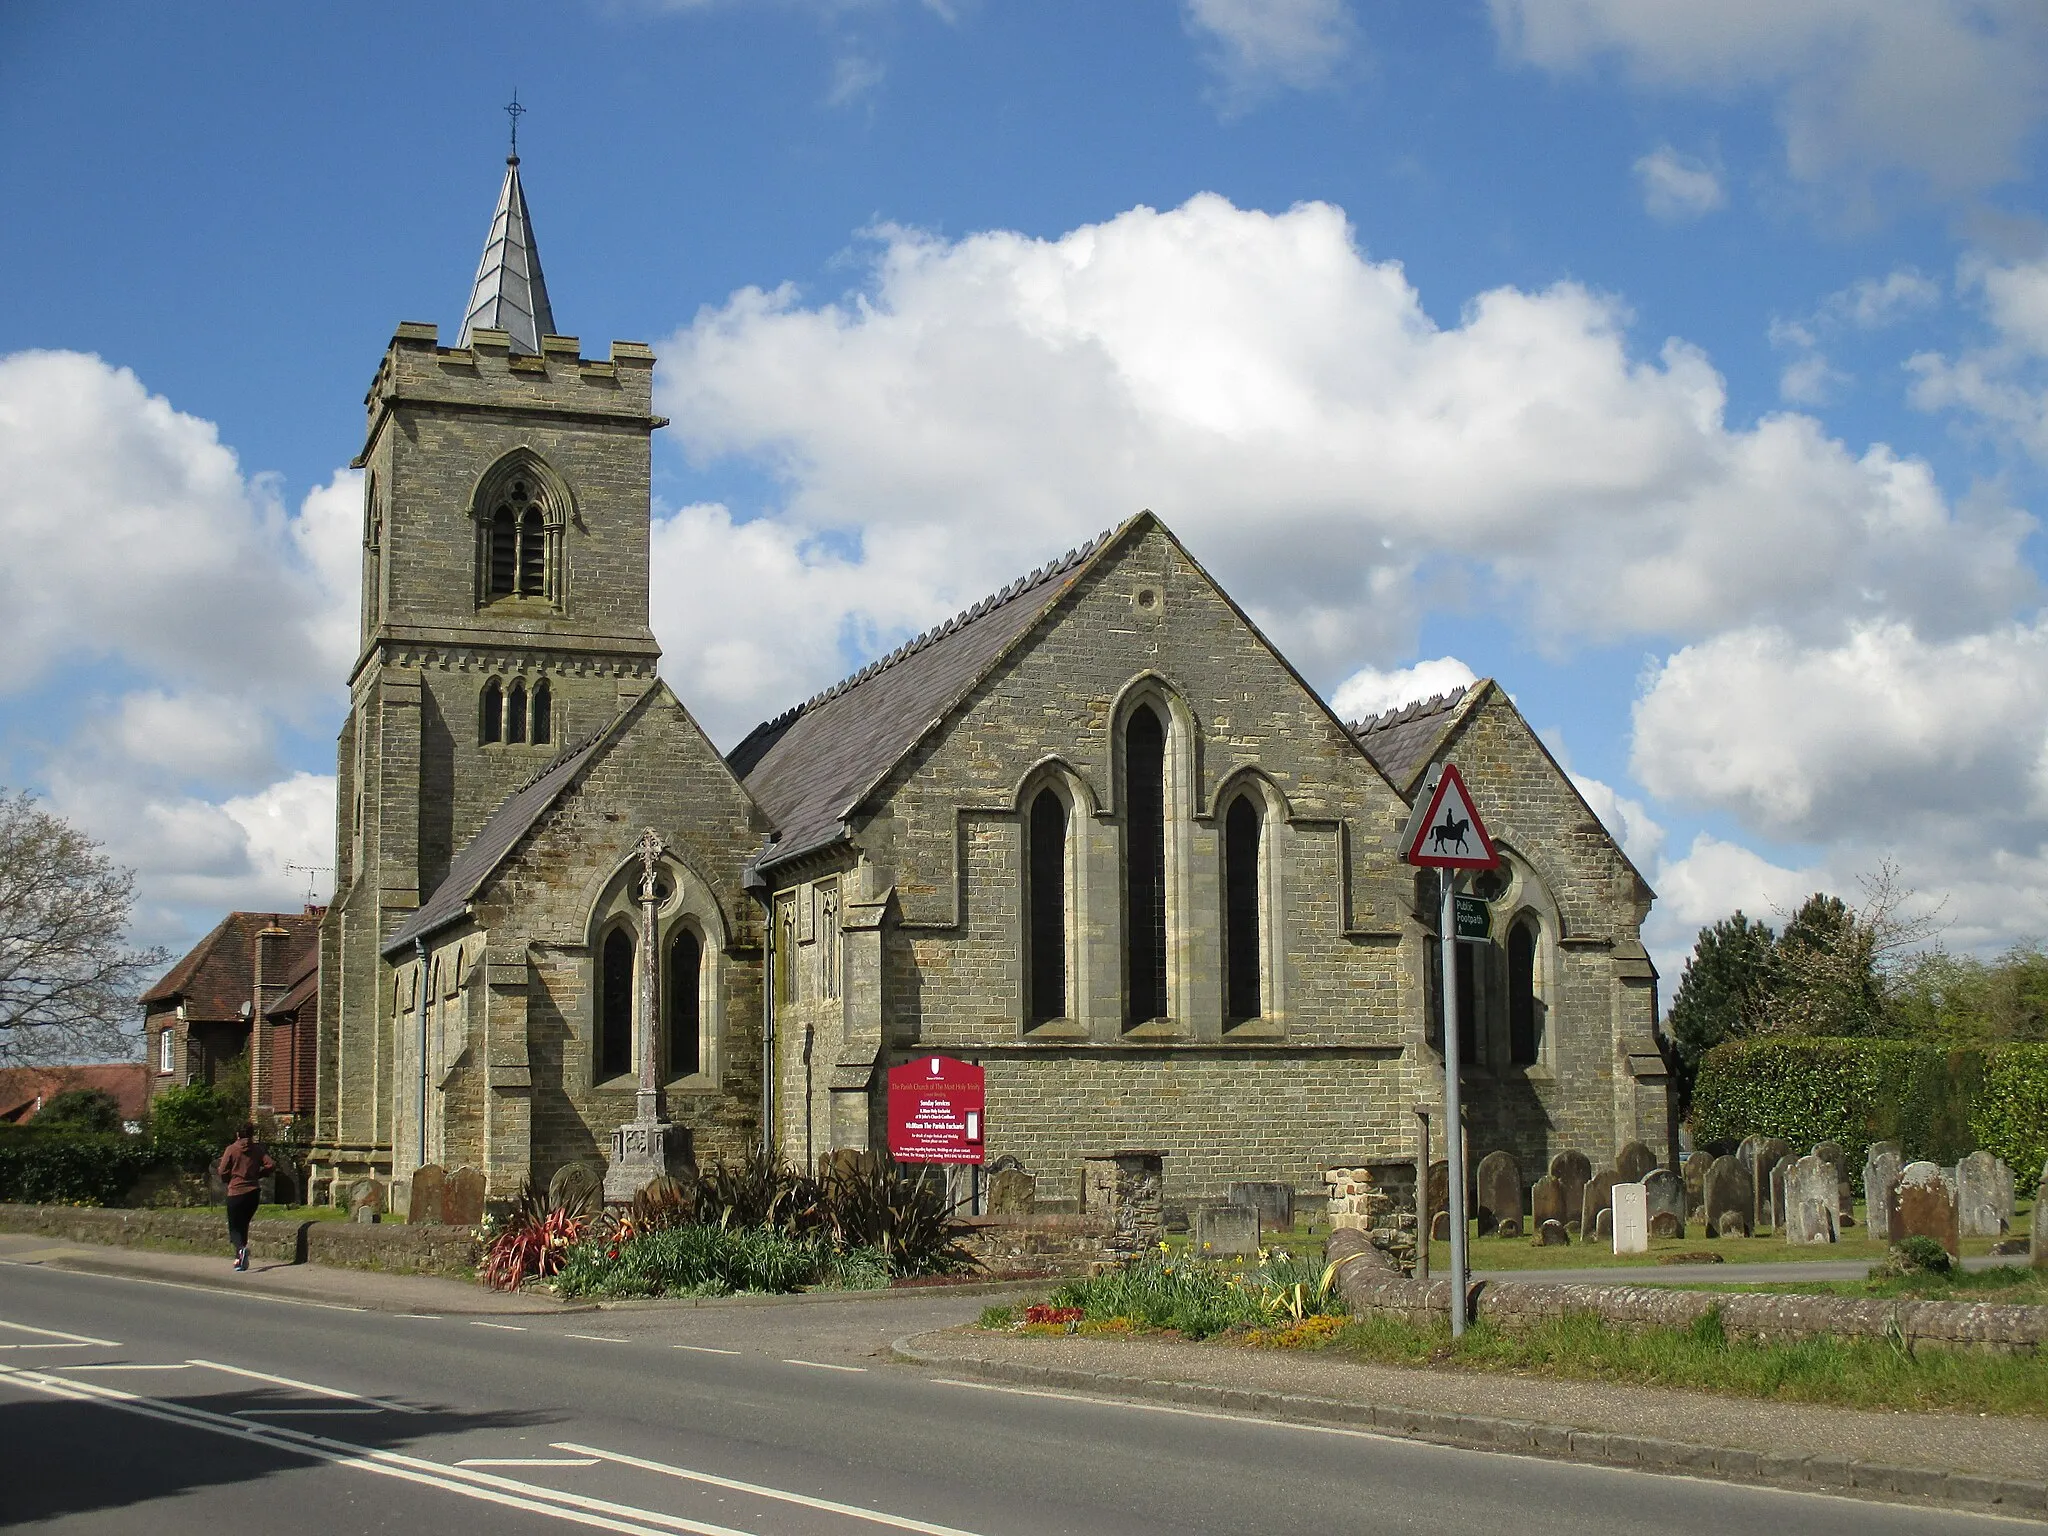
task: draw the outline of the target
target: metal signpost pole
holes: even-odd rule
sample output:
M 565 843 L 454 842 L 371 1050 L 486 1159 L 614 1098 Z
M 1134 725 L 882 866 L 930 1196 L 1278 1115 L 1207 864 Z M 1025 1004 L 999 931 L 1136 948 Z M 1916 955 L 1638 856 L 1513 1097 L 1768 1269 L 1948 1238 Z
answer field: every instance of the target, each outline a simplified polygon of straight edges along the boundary
M 1460 1096 L 1460 1053 L 1455 920 L 1455 892 L 1459 872 L 1442 868 L 1440 929 L 1443 1013 L 1444 1110 L 1447 1159 L 1447 1198 L 1450 1252 L 1450 1313 L 1452 1337 L 1461 1337 L 1465 1330 L 1466 1254 L 1466 1220 L 1464 1158 Z

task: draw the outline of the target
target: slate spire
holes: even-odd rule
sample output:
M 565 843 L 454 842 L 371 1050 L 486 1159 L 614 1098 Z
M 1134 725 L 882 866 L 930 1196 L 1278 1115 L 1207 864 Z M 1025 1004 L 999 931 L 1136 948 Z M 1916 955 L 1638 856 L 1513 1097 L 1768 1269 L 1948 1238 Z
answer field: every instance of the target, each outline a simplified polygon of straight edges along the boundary
M 508 156 L 506 174 L 458 343 L 467 348 L 474 329 L 499 328 L 510 334 L 513 354 L 539 355 L 541 337 L 556 331 L 521 181 L 516 150 Z

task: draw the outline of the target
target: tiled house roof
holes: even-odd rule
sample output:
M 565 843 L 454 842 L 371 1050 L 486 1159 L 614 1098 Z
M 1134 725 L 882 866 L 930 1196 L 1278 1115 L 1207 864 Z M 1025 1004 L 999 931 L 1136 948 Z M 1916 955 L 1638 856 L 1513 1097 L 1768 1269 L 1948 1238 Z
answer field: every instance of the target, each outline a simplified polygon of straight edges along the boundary
M 69 1090 L 101 1090 L 114 1095 L 122 1121 L 137 1121 L 143 1117 L 147 1096 L 147 1067 L 140 1062 L 40 1068 L 26 1067 L 0 1069 L 0 1123 L 27 1124 L 49 1099 Z
M 758 726 L 726 758 L 781 835 L 768 862 L 780 862 L 832 843 L 861 801 L 934 725 L 944 719 L 1046 610 L 1071 587 L 1091 561 L 1146 514 L 1142 514 L 1017 581 L 788 712 Z
M 142 995 L 144 1007 L 153 1012 L 182 1003 L 191 1022 L 230 1022 L 242 1020 L 242 1009 L 252 996 L 255 936 L 274 924 L 290 935 L 284 947 L 284 973 L 295 977 L 302 967 L 316 964 L 321 913 L 313 911 L 294 913 L 232 912 Z

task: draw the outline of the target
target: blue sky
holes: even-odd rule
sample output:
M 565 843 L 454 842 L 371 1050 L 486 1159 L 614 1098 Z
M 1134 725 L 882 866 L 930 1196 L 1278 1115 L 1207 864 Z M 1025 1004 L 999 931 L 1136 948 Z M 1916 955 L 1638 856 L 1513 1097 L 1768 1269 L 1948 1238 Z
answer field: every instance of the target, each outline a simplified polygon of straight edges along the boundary
M 0 24 L 0 525 L 27 555 L 0 572 L 17 651 L 0 691 L 0 781 L 38 790 L 139 870 L 138 935 L 178 946 L 226 907 L 292 899 L 285 863 L 329 864 L 332 740 L 353 633 L 360 397 L 397 321 L 436 320 L 452 342 L 502 170 L 507 96 L 521 94 L 523 168 L 558 322 L 598 353 L 616 336 L 655 344 L 670 428 L 656 448 L 656 618 L 668 675 L 721 741 L 1141 505 L 1159 510 L 1325 691 L 1361 710 L 1473 673 L 1500 676 L 1664 895 L 1652 933 L 1672 981 L 1695 927 L 1738 904 L 1762 912 L 1895 861 L 1967 950 L 2048 933 L 2048 639 L 2038 586 L 2048 421 L 2048 247 L 2039 218 L 2048 18 L 2027 0 L 1812 0 L 1679 6 L 1636 0 L 1192 0 L 1116 6 L 896 0 L 706 0 L 680 4 L 410 6 L 394 20 L 315 8 L 11 5 Z

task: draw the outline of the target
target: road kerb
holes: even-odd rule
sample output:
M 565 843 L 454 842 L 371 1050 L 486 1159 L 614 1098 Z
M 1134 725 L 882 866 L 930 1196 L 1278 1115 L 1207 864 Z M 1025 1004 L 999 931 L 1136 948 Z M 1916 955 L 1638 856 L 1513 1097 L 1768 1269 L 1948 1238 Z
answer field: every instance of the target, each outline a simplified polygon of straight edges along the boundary
M 1826 1455 L 1801 1456 L 1581 1430 L 1539 1422 L 1297 1395 L 1256 1392 L 1206 1383 L 1160 1380 L 927 1351 L 904 1337 L 891 1346 L 897 1360 L 983 1381 L 1084 1393 L 1370 1432 L 1462 1449 L 1485 1450 L 1843 1496 L 1957 1508 L 2048 1521 L 2048 1482 L 1998 1478 L 1926 1467 L 1899 1466 Z

